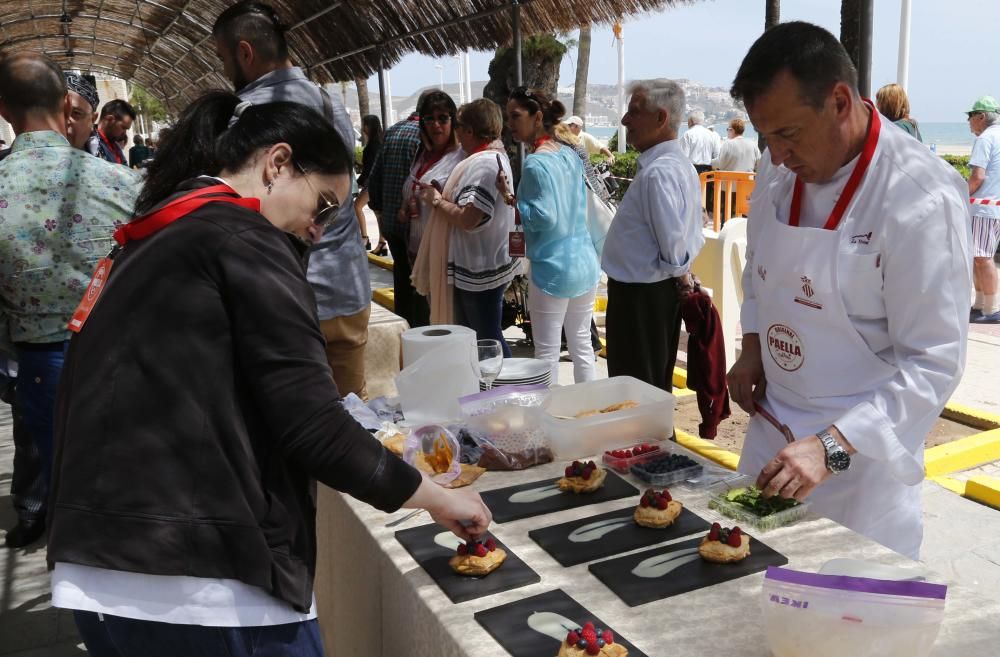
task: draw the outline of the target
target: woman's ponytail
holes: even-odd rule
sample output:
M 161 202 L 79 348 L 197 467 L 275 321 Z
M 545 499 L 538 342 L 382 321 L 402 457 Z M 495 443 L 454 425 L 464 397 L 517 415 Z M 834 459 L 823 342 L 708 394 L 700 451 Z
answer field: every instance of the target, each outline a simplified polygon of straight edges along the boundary
M 147 179 L 136 203 L 135 216 L 145 215 L 170 196 L 182 182 L 199 175 L 219 173 L 216 151 L 217 138 L 226 131 L 240 101 L 239 97 L 229 92 L 214 91 L 205 94 L 186 108 L 161 144 L 147 170 Z

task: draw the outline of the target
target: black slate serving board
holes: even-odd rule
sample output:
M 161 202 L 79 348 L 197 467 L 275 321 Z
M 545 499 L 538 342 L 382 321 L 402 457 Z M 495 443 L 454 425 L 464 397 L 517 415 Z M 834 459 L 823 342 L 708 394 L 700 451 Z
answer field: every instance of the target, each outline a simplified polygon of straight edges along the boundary
M 596 491 L 589 493 L 562 492 L 535 502 L 516 503 L 510 501 L 510 497 L 516 493 L 546 486 L 555 486 L 559 477 L 484 492 L 481 497 L 493 514 L 493 521 L 501 523 L 554 512 L 618 499 L 639 494 L 639 490 L 608 469 L 604 485 Z
M 702 518 L 685 508 L 672 525 L 662 529 L 647 528 L 636 524 L 633 518 L 635 507 L 628 507 L 620 510 L 569 522 L 529 531 L 529 536 L 562 565 L 567 567 L 676 539 L 696 533 L 706 534 L 711 525 Z M 617 527 L 592 541 L 570 541 L 570 535 L 578 529 L 596 523 L 610 522 Z M 625 523 L 620 525 L 614 521 Z
M 580 605 L 560 588 L 542 594 L 478 612 L 474 616 L 481 626 L 514 657 L 556 657 L 560 648 L 560 641 L 531 629 L 528 624 L 528 619 L 534 612 L 550 612 L 558 614 L 581 626 L 589 620 L 599 627 L 612 630 L 616 643 L 620 643 L 627 648 L 629 657 L 648 657 L 624 638 L 620 637 L 617 631 Z
M 589 565 L 589 570 L 629 606 L 636 606 L 763 571 L 769 566 L 780 566 L 788 563 L 788 558 L 751 536 L 750 556 L 740 562 L 727 564 L 717 564 L 704 561 L 697 553 L 696 549 L 704 536 L 699 536 L 692 539 Z M 650 578 L 636 576 L 632 571 L 642 562 L 653 557 L 675 553 L 694 548 L 695 559 L 660 577 Z
M 456 553 L 434 542 L 436 534 L 449 531 L 439 525 L 433 524 L 397 531 L 395 537 L 438 585 L 453 603 L 459 603 L 539 582 L 541 577 L 498 539 L 494 536 L 497 546 L 507 551 L 507 558 L 501 566 L 486 577 L 474 577 L 459 575 L 452 570 L 447 561 Z

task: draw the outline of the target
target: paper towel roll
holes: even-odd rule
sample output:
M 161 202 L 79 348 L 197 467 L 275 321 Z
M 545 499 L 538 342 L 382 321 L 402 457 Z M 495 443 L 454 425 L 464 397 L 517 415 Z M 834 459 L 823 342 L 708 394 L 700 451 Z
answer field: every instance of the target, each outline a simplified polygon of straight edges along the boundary
M 454 325 L 437 325 L 431 326 L 419 327 L 407 330 L 401 335 L 404 368 L 412 364 L 422 356 L 437 347 L 444 345 L 452 345 L 457 348 L 467 349 L 473 362 L 478 361 L 478 357 L 472 358 L 476 348 L 477 337 L 475 331 L 467 327 Z

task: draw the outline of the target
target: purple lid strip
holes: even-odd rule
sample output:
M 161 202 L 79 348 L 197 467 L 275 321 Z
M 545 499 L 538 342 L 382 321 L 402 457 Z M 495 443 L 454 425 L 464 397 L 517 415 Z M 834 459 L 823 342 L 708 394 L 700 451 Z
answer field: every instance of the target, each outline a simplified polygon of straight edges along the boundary
M 522 393 L 543 391 L 548 389 L 548 385 L 540 384 L 517 386 L 503 386 L 465 396 L 458 399 L 459 404 L 462 405 L 477 401 L 499 397 L 513 393 Z
M 947 589 L 946 585 L 914 581 L 896 581 L 847 576 L 831 575 L 804 572 L 779 567 L 769 566 L 765 578 L 772 580 L 802 585 L 831 589 L 879 594 L 904 596 L 945 600 Z

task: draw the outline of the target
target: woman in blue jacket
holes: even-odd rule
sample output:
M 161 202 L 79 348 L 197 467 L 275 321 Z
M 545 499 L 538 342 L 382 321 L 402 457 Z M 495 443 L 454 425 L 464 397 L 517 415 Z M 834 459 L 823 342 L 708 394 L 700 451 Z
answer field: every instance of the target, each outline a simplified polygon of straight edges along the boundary
M 553 127 L 566 112 L 562 103 L 542 93 L 521 87 L 513 90 L 507 104 L 508 123 L 513 139 L 524 144 L 530 153 L 526 158 L 516 198 L 517 208 L 525 230 L 526 253 L 530 266 L 528 301 L 536 358 L 551 361 L 553 384 L 557 384 L 561 329 L 565 329 L 567 345 L 574 363 L 574 378 L 577 383 L 595 379 L 594 353 L 590 337 L 590 327 L 600 268 L 597 255 L 587 227 L 587 201 L 582 162 L 574 151 L 552 138 Z

